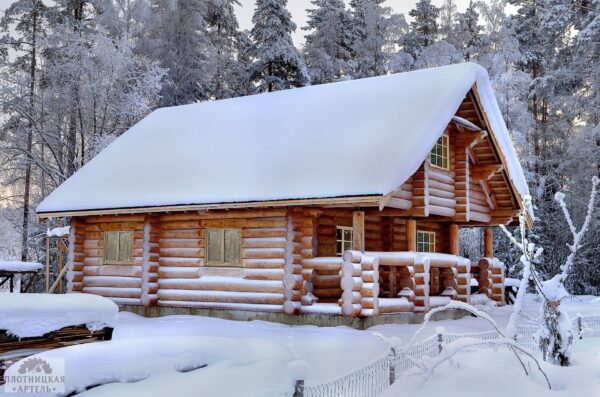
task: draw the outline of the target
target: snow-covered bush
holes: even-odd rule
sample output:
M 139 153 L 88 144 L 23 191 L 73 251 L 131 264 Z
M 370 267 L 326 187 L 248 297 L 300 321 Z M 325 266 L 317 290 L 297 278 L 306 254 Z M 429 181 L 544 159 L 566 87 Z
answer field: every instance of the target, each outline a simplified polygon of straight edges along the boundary
M 534 281 L 537 291 L 543 299 L 543 304 L 540 328 L 534 336 L 543 354 L 544 360 L 563 366 L 568 366 L 571 362 L 570 348 L 574 337 L 569 316 L 566 312 L 561 311 L 560 304 L 563 299 L 568 296 L 564 283 L 571 271 L 577 251 L 581 246 L 582 239 L 588 229 L 592 217 L 597 189 L 600 180 L 595 175 L 592 180 L 592 188 L 587 208 L 587 213 L 581 228 L 577 231 L 565 202 L 565 195 L 561 192 L 556 193 L 555 198 L 562 210 L 573 238 L 573 243 L 568 245 L 570 253 L 565 262 L 560 268 L 561 272 L 548 280 L 542 281 L 539 274 L 535 269 L 535 265 L 543 251 L 543 247 L 537 247 L 527 239 L 523 214 L 519 217 L 520 225 L 521 243 L 506 229 L 502 227 L 506 235 L 522 252 L 521 261 L 523 265 L 523 275 L 512 314 L 507 327 L 508 334 L 514 337 L 516 333 L 516 326 L 520 316 L 525 294 L 530 278 Z M 531 198 L 526 198 L 526 204 L 531 204 Z

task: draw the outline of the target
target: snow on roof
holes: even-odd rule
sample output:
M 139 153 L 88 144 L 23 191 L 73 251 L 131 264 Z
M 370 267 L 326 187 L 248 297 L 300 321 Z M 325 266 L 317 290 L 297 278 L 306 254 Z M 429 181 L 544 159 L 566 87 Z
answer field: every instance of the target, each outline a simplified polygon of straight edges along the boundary
M 70 226 L 65 226 L 61 227 L 56 227 L 52 229 L 48 229 L 46 233 L 47 237 L 61 237 L 69 235 L 70 231 Z
M 0 271 L 15 272 L 23 272 L 36 271 L 42 268 L 42 264 L 33 262 L 9 261 L 0 261 Z
M 131 128 L 49 195 L 37 208 L 38 213 L 135 207 L 246 202 L 287 199 L 303 199 L 388 194 L 408 179 L 418 168 L 453 117 L 468 91 L 477 83 L 478 92 L 514 184 L 521 195 L 529 194 L 526 182 L 497 104 L 486 71 L 474 62 L 371 78 L 334 83 L 212 102 L 158 109 Z
M 5 330 L 18 337 L 28 337 L 39 336 L 65 327 L 85 324 L 90 330 L 99 329 L 106 326 L 114 327 L 118 317 L 118 306 L 109 299 L 96 295 L 76 293 L 63 295 L 57 294 L 14 294 L 0 293 L 0 330 Z

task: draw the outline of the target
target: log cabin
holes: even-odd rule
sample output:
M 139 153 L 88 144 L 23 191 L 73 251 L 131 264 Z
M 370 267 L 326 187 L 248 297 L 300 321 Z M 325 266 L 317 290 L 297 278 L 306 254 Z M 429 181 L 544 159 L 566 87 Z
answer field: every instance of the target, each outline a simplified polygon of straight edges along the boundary
M 103 295 L 123 306 L 201 308 L 230 311 L 363 317 L 408 312 L 421 313 L 454 300 L 470 302 L 472 279 L 476 279 L 476 292 L 502 303 L 504 292 L 504 265 L 493 256 L 492 226 L 515 223 L 521 213 L 530 223 L 533 215 L 523 204 L 529 189 L 485 71 L 479 64 L 467 63 L 410 72 L 156 110 L 132 127 L 50 194 L 36 209 L 39 219 L 70 218 L 68 291 Z M 460 227 L 485 227 L 485 256 L 472 262 L 458 255 Z

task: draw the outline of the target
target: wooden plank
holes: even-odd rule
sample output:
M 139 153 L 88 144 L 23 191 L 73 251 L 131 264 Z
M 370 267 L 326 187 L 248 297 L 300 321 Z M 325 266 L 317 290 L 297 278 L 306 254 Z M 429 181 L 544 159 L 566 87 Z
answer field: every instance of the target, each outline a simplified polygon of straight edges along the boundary
M 416 234 L 417 236 L 416 220 L 412 219 L 408 219 L 406 222 L 406 233 L 407 247 L 408 251 L 412 251 L 417 252 Z
M 365 248 L 365 213 L 362 211 L 353 211 L 353 249 L 359 251 L 364 252 Z
M 494 253 L 493 250 L 493 229 L 488 227 L 484 229 L 484 256 L 488 258 L 493 258 Z

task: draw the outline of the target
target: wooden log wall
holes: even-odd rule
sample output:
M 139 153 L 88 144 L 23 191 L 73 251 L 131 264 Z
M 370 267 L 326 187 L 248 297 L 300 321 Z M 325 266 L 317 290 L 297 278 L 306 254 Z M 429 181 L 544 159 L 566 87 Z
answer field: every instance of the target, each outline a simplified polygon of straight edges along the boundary
M 318 257 L 303 259 L 303 270 L 312 270 L 312 294 L 317 298 L 319 303 L 337 303 L 343 293 L 341 285 L 342 276 L 341 272 L 343 260 L 341 257 Z
M 84 252 L 85 230 L 85 222 L 78 218 L 72 218 L 70 224 L 69 247 L 69 261 L 67 265 L 69 268 L 66 275 L 67 281 L 67 292 L 81 292 L 83 285 Z
M 396 190 L 397 191 L 392 192 L 391 197 L 386 201 L 386 206 L 394 208 L 403 209 L 408 209 L 412 208 L 413 204 L 413 183 L 412 185 L 413 178 L 411 177 Z
M 209 298 L 210 291 L 206 292 L 204 296 L 200 296 L 196 291 L 206 283 L 200 282 L 201 270 L 204 266 L 205 248 L 205 232 L 201 224 L 200 214 L 196 213 L 177 213 L 175 214 L 161 214 L 159 218 L 160 225 L 159 242 L 158 305 L 186 306 L 186 302 L 192 302 L 199 300 Z
M 470 180 L 469 197 L 469 219 L 472 221 L 482 222 L 486 223 L 491 221 L 490 208 L 486 196 L 480 183 L 476 181 Z
M 84 251 L 82 288 L 81 292 L 96 294 L 110 298 L 120 304 L 133 304 L 138 305 L 142 304 L 143 267 L 144 263 L 144 230 L 146 215 L 124 215 L 114 216 L 93 216 L 85 218 L 85 222 L 82 226 L 85 234 L 83 245 Z M 121 265 L 104 264 L 104 233 L 108 231 L 133 231 L 133 264 Z
M 363 254 L 359 251 L 347 251 L 344 253 L 341 273 L 342 277 L 341 283 L 342 291 L 342 296 L 338 302 L 341 308 L 342 315 L 347 316 L 358 316 L 362 310 L 362 289 L 363 288 L 361 258 Z M 378 296 L 378 291 L 371 290 L 371 297 L 373 297 L 373 292 L 376 292 L 375 296 Z
M 159 260 L 160 222 L 159 216 L 147 215 L 145 221 L 144 227 L 143 244 L 142 284 L 142 292 L 141 301 L 143 305 L 150 306 L 156 305 L 158 301 Z
M 456 209 L 457 205 L 455 197 L 455 172 L 451 170 L 447 170 L 432 166 L 430 165 L 428 175 L 429 207 L 428 207 L 430 215 L 438 215 L 448 217 L 454 217 L 456 213 Z
M 416 221 L 417 229 L 419 231 L 426 231 L 435 233 L 435 252 L 442 253 L 448 253 L 451 247 L 450 246 L 449 233 L 450 235 L 449 227 L 448 223 L 428 221 L 420 219 Z
M 490 298 L 500 303 L 504 303 L 505 264 L 495 258 L 484 257 L 480 259 L 477 265 L 472 267 L 471 271 L 473 276 L 478 281 L 478 293 L 484 294 Z
M 293 224 L 290 219 L 287 209 L 259 209 L 261 210 L 217 211 L 161 215 L 160 250 L 159 305 L 233 309 L 240 310 L 283 311 L 285 302 L 299 302 L 291 304 L 293 311 L 298 307 L 301 297 L 299 292 L 301 284 L 301 266 L 294 266 L 294 261 L 300 262 L 300 241 L 296 241 Z M 241 228 L 242 240 L 241 267 L 216 267 L 206 266 L 205 259 L 205 228 Z M 286 243 L 291 235 L 291 245 Z
M 429 180 L 428 175 L 430 167 L 429 160 L 429 155 L 412 177 L 412 185 L 413 189 L 412 194 L 412 212 L 418 216 L 429 216 Z
M 360 292 L 361 294 L 361 315 L 366 316 L 375 315 L 379 314 L 379 298 L 380 293 L 379 280 L 379 261 L 377 257 L 369 256 L 363 254 L 361 257 L 361 279 L 362 283 Z
M 466 303 L 470 303 L 470 295 L 471 290 L 470 286 L 471 280 L 471 261 L 465 258 L 464 260 L 458 263 L 456 268 L 457 274 L 456 279 L 457 285 L 456 289 L 458 294 L 456 298 L 461 301 Z
M 336 231 L 338 226 L 352 227 L 353 217 L 353 209 L 323 209 L 319 214 L 317 220 L 317 231 L 316 235 L 317 243 L 317 256 L 322 257 L 329 257 L 336 256 L 337 252 L 336 241 L 337 243 Z M 379 251 L 391 250 L 392 238 L 405 239 L 405 234 L 398 230 L 394 238 L 391 234 L 393 226 L 394 218 L 378 216 L 365 216 L 365 246 L 366 250 Z
M 287 232 L 285 250 L 285 260 L 284 271 L 285 275 L 283 280 L 285 300 L 283 308 L 285 313 L 290 314 L 299 314 L 302 303 L 302 297 L 312 293 L 312 276 L 305 279 L 302 275 L 303 243 L 303 233 L 305 228 L 312 229 L 312 218 L 304 214 L 301 208 L 296 209 L 289 209 L 287 213 Z M 305 304 L 312 304 L 312 299 L 304 300 Z

